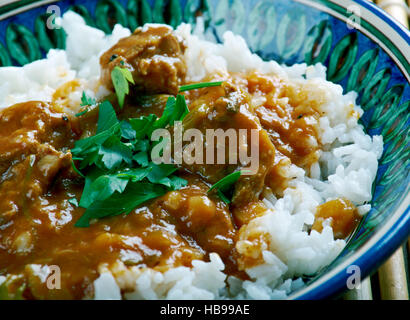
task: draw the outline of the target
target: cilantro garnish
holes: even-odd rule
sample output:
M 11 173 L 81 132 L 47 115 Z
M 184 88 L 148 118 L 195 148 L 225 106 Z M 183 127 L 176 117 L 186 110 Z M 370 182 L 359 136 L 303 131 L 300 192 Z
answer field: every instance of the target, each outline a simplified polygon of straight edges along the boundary
M 77 207 L 79 206 L 78 201 L 76 198 L 72 198 L 68 200 L 69 203 L 76 207 Z
M 84 178 L 86 177 L 79 171 L 79 170 L 76 166 L 73 160 L 71 160 L 71 165 L 74 171 L 79 175 Z
M 81 105 L 79 106 L 91 106 L 96 104 L 96 100 L 95 99 L 88 96 L 87 95 L 83 90 L 83 92 L 81 100 Z
M 208 191 L 208 193 L 213 192 L 211 191 L 216 191 L 221 200 L 227 204 L 231 204 L 231 200 L 226 195 L 226 194 L 239 179 L 241 177 L 242 173 L 241 171 L 236 171 L 225 177 L 213 185 Z
M 180 87 L 179 92 L 182 92 L 194 90 L 203 88 L 212 87 L 217 87 L 222 85 L 223 81 L 219 81 L 221 82 L 211 82 L 201 83 L 186 85 Z
M 128 214 L 136 207 L 149 200 L 156 198 L 165 194 L 166 190 L 164 187 L 150 183 L 129 183 L 126 189 L 121 193 L 117 192 L 105 200 L 95 200 L 87 209 L 83 216 L 77 221 L 76 226 L 79 227 L 88 227 L 90 219 L 99 219 L 111 216 L 115 216 L 123 214 Z
M 178 190 L 187 185 L 187 181 L 175 175 L 177 169 L 174 165 L 164 164 L 158 165 L 153 163 L 151 156 L 151 151 L 155 144 L 150 139 L 154 130 L 173 126 L 176 121 L 182 121 L 189 112 L 184 95 L 179 94 L 175 97 L 170 97 L 160 118 L 153 114 L 123 121 L 119 121 L 111 102 L 105 101 L 98 105 L 99 113 L 96 135 L 77 141 L 72 151 L 73 159 L 72 167 L 85 181 L 83 192 L 78 206 L 86 209 L 85 213 L 76 223 L 76 227 L 88 227 L 91 220 L 114 216 L 122 214 L 128 214 L 138 206 L 149 200 L 159 197 L 172 190 Z M 124 106 L 125 96 L 130 93 L 129 83 L 135 84 L 132 75 L 128 69 L 116 66 L 112 71 L 111 75 L 120 108 Z M 216 190 L 221 199 L 227 203 L 231 202 L 225 194 L 240 177 L 242 172 L 238 171 L 226 177 L 214 185 L 209 191 Z M 202 88 L 219 86 L 224 82 L 212 82 L 184 86 L 180 87 L 180 92 Z M 96 101 L 83 93 L 81 106 L 95 105 Z M 76 199 L 71 199 L 70 203 L 77 204 Z M 88 109 L 75 116 L 86 113 Z
M 75 147 L 71 150 L 73 157 L 78 163 L 78 169 L 73 162 L 73 169 L 85 178 L 85 184 L 81 198 L 79 202 L 79 206 L 86 209 L 85 213 L 76 223 L 76 227 L 89 227 L 90 220 L 130 213 L 137 206 L 149 200 L 159 197 L 172 190 L 178 190 L 187 185 L 187 180 L 175 176 L 176 166 L 167 164 L 153 164 L 150 153 L 153 147 L 151 140 L 152 132 L 158 128 L 164 128 L 171 125 L 176 121 L 182 121 L 189 111 L 183 96 L 177 96 L 177 98 L 170 98 L 164 110 L 163 116 L 159 119 L 154 115 L 145 116 L 138 118 L 125 120 L 120 122 L 117 117 L 114 109 L 110 102 L 106 101 L 99 105 L 99 114 L 96 134 L 76 142 Z
M 79 117 L 87 113 L 88 111 L 88 106 L 92 106 L 96 104 L 96 100 L 90 97 L 83 91 L 82 95 L 81 102 L 80 106 L 85 107 L 87 107 L 81 112 L 76 114 L 76 115 L 74 116 Z
M 132 74 L 128 69 L 116 66 L 112 71 L 111 73 L 111 77 L 112 81 L 117 97 L 120 108 L 122 108 L 124 104 L 125 98 L 125 96 L 129 94 L 129 83 L 135 84 Z
M 184 118 L 189 112 L 185 99 L 183 95 L 177 95 L 177 98 L 171 97 L 169 98 L 161 118 L 157 120 L 154 124 L 155 129 L 165 127 L 168 125 L 172 126 L 175 121 L 179 121 Z

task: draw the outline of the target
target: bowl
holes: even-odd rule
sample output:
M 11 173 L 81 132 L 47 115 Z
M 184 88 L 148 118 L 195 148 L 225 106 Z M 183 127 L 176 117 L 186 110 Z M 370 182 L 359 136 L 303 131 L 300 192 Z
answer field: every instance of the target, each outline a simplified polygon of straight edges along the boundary
M 61 29 L 49 29 L 46 24 L 70 9 L 82 15 L 88 24 L 110 33 L 115 24 L 119 23 L 132 29 L 147 22 L 166 23 L 175 27 L 184 21 L 195 24 L 197 16 L 202 15 L 209 36 L 218 40 L 227 29 L 245 38 L 253 51 L 265 59 L 274 59 L 280 63 L 290 65 L 296 63 L 314 64 L 320 62 L 328 67 L 327 80 L 340 84 L 346 93 L 353 90 L 358 93 L 358 102 L 365 112 L 360 121 L 370 135 L 382 135 L 384 139 L 384 151 L 373 188 L 372 208 L 349 240 L 347 246 L 332 264 L 313 276 L 306 278 L 307 286 L 292 294 L 291 299 L 320 299 L 334 297 L 347 289 L 347 284 L 353 268 L 360 271 L 361 280 L 371 274 L 410 236 L 410 159 L 409 155 L 410 135 L 410 92 L 409 88 L 410 52 L 410 33 L 376 6 L 364 0 L 348 1 L 324 0 L 253 0 L 249 1 L 231 0 L 189 0 L 185 1 L 141 0 L 60 0 L 28 0 L 24 1 L 9 1 L 0 8 L 0 66 L 23 65 L 43 57 L 50 48 L 65 48 L 65 32 Z

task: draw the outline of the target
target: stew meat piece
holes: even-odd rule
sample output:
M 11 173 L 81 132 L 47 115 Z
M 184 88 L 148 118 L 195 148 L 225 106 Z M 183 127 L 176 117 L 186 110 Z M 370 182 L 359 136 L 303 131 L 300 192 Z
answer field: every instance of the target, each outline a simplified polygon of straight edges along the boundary
M 54 110 L 49 104 L 40 102 L 29 102 L 16 105 L 5 110 L 0 115 L 0 224 L 5 223 L 19 212 L 25 212 L 31 203 L 46 191 L 59 171 L 70 166 L 70 158 L 68 149 L 73 143 L 75 136 L 71 128 L 69 119 L 65 115 Z
M 186 65 L 182 59 L 185 49 L 184 45 L 180 39 L 174 34 L 172 28 L 162 25 L 140 28 L 136 29 L 134 33 L 129 37 L 122 39 L 108 51 L 102 55 L 100 61 L 102 68 L 102 83 L 109 89 L 113 89 L 111 78 L 111 72 L 116 66 L 128 68 L 132 73 L 135 84 L 135 90 L 145 93 L 153 94 L 160 93 L 177 94 L 179 86 L 185 77 L 186 71 Z

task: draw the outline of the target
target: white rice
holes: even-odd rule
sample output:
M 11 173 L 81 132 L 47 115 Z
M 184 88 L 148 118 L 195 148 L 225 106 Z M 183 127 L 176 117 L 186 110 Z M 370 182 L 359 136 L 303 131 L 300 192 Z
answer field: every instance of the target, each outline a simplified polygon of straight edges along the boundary
M 317 206 L 331 199 L 342 197 L 351 200 L 363 215 L 370 210 L 371 190 L 383 149 L 382 137 L 376 136 L 372 138 L 365 134 L 352 110 L 361 116 L 364 112 L 355 102 L 357 95 L 353 92 L 344 95 L 342 87 L 326 81 L 326 68 L 322 65 L 308 66 L 304 64 L 298 64 L 291 67 L 282 66 L 273 61 L 266 62 L 250 51 L 244 39 L 229 32 L 225 33 L 222 45 L 205 41 L 201 36 L 202 25 L 192 35 L 190 25 L 181 25 L 176 32 L 186 41 L 187 47 L 185 57 L 188 68 L 188 81 L 199 81 L 208 75 L 217 74 L 224 75 L 233 72 L 257 71 L 266 74 L 271 74 L 309 89 L 310 93 L 309 99 L 315 100 L 319 97 L 325 101 L 320 107 L 323 116 L 319 122 L 320 131 L 319 138 L 324 147 L 319 162 L 313 165 L 308 176 L 304 170 L 293 165 L 284 173 L 293 179 L 280 200 L 268 193 L 263 201 L 269 209 L 266 214 L 251 221 L 237 243 L 238 252 L 246 252 L 248 235 L 263 233 L 269 235 L 269 243 L 259 251 L 264 263 L 245 271 L 253 281 L 243 281 L 223 274 L 224 264 L 216 253 L 210 254 L 210 262 L 194 261 L 192 269 L 181 267 L 162 273 L 149 269 L 127 268 L 120 263 L 113 267 L 101 266 L 101 276 L 94 282 L 96 299 L 121 299 L 120 289 L 127 289 L 126 299 L 284 299 L 294 290 L 304 285 L 300 277 L 314 274 L 334 260 L 346 244 L 344 240 L 335 240 L 331 226 L 325 226 L 321 233 L 307 231 L 314 221 L 314 214 Z M 131 31 L 118 25 L 110 36 L 105 36 L 103 32 L 87 26 L 82 18 L 74 13 L 68 11 L 59 22 L 68 34 L 66 50 L 50 50 L 46 59 L 37 61 L 20 68 L 12 67 L 0 68 L 0 110 L 13 104 L 31 100 L 51 101 L 54 91 L 65 82 L 80 78 L 83 85 L 80 90 L 69 95 L 73 105 L 79 105 L 81 93 L 85 89 L 89 95 L 102 99 L 108 91 L 99 84 L 100 69 L 99 56 L 120 39 L 129 35 Z

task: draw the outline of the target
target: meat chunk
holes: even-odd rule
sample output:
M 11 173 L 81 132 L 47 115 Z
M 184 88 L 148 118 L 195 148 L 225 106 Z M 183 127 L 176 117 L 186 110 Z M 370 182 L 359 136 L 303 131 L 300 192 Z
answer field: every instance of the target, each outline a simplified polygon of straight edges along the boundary
M 235 171 L 248 168 L 248 165 L 244 166 L 239 159 L 239 153 L 246 151 L 246 153 L 256 165 L 256 171 L 249 175 L 244 175 L 239 179 L 234 188 L 233 201 L 234 207 L 241 206 L 257 200 L 263 190 L 266 176 L 273 165 L 275 157 L 275 148 L 266 132 L 262 127 L 258 118 L 255 114 L 248 94 L 239 87 L 227 81 L 220 87 L 204 89 L 189 93 L 187 95 L 191 111 L 184 120 L 184 129 L 197 128 L 206 136 L 206 148 L 212 145 L 207 133 L 209 129 L 216 130 L 222 129 L 224 133 L 235 132 L 236 150 L 231 150 L 229 143 L 229 138 L 222 141 L 217 140 L 214 146 L 213 154 L 217 155 L 220 149 L 225 151 L 224 163 L 210 163 L 205 158 L 202 164 L 183 165 L 189 170 L 199 174 L 213 184 Z M 242 129 L 246 133 L 245 142 L 239 138 Z M 253 144 L 257 144 L 256 155 L 251 150 Z M 252 136 L 252 131 L 257 132 L 255 142 Z M 232 155 L 236 161 L 229 161 Z
M 111 77 L 112 70 L 117 66 L 123 66 L 129 69 L 132 73 L 135 84 L 135 89 L 141 92 L 152 94 L 158 93 L 171 94 L 177 94 L 179 86 L 185 78 L 186 70 L 186 66 L 183 57 L 185 47 L 180 39 L 179 40 L 170 27 L 163 25 L 149 25 L 151 26 L 136 29 L 134 33 L 130 36 L 121 40 L 114 46 L 102 55 L 100 62 L 102 70 L 102 83 L 108 88 L 112 90 L 113 88 Z
M 74 141 L 74 137 L 69 120 L 64 114 L 53 111 L 50 105 L 40 102 L 28 102 L 15 105 L 0 112 L 0 225 L 20 211 L 24 211 L 29 202 L 43 194 L 61 168 L 70 166 L 71 157 L 63 146 L 69 145 L 70 141 Z

